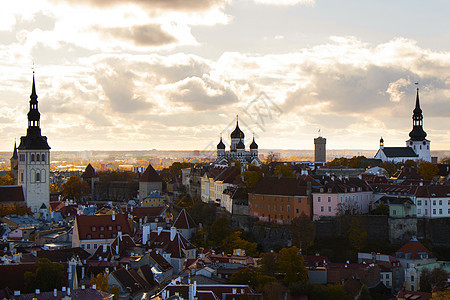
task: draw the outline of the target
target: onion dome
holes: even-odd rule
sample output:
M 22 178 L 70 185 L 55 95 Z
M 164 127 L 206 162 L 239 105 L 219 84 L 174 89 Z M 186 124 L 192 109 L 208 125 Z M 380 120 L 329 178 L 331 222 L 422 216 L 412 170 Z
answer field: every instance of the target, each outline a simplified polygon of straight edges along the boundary
M 241 129 L 239 127 L 238 122 L 238 118 L 236 122 L 236 127 L 234 131 L 231 134 L 231 138 L 233 139 L 244 138 L 245 136 Z
M 222 136 L 220 139 L 220 141 L 217 146 L 218 151 L 220 149 L 225 149 L 225 145 L 222 140 Z
M 251 144 L 250 145 L 250 149 L 253 150 L 258 149 L 258 146 L 255 141 L 254 137 L 253 136 L 253 140 Z
M 241 138 L 236 146 L 236 149 L 245 149 L 245 146 L 242 140 L 242 138 Z

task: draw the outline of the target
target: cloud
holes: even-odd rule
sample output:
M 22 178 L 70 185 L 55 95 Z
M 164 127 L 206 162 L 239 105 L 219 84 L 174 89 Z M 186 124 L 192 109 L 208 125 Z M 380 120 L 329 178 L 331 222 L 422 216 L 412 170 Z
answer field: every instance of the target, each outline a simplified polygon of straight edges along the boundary
M 207 76 L 203 76 L 202 78 L 196 77 L 188 78 L 172 86 L 168 92 L 168 99 L 171 101 L 189 106 L 193 109 L 203 111 L 216 109 L 220 107 L 235 104 L 238 100 L 236 95 L 228 85 L 224 83 L 215 82 Z
M 160 24 L 147 24 L 143 25 L 136 25 L 131 27 L 123 28 L 112 28 L 100 29 L 100 32 L 103 32 L 110 36 L 124 40 L 132 41 L 135 45 L 140 46 L 160 46 L 170 44 L 176 42 L 175 38 L 167 32 L 163 31 Z
M 401 98 L 404 96 L 406 87 L 410 87 L 411 83 L 409 79 L 401 78 L 397 80 L 397 81 L 389 83 L 388 89 L 386 91 L 390 96 L 390 101 L 393 102 L 400 102 Z

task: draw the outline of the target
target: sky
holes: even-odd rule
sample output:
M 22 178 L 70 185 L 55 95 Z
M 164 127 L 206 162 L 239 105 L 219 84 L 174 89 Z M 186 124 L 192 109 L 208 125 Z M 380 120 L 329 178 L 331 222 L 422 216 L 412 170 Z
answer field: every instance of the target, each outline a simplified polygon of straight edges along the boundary
M 412 126 L 412 112 L 418 86 L 425 127 L 432 150 L 450 150 L 450 0 L 419 1 L 415 0 L 341 0 L 17 0 L 3 4 L 0 15 L 0 151 L 12 151 L 15 140 L 26 134 L 33 68 L 35 72 L 42 131 L 54 151 L 84 150 L 214 150 L 221 135 L 227 145 L 238 114 L 247 148 L 253 136 L 261 149 L 314 149 L 313 139 L 319 135 L 327 138 L 327 149 L 378 149 L 381 135 L 387 147 L 404 146 Z

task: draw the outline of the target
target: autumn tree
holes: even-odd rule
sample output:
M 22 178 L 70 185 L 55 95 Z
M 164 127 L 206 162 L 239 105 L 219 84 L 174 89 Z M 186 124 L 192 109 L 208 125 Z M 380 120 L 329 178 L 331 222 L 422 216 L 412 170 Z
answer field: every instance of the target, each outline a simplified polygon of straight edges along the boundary
M 431 180 L 438 174 L 439 170 L 439 169 L 436 164 L 435 164 L 428 162 L 422 162 L 419 166 L 419 170 L 420 176 L 427 180 Z
M 346 293 L 344 287 L 340 284 L 336 284 L 332 285 L 327 285 L 326 288 L 328 293 L 329 299 L 338 300 L 351 300 L 352 298 L 347 294 Z
M 361 288 L 360 294 L 359 295 L 357 299 L 358 300 L 372 300 L 372 298 L 371 296 L 368 288 L 367 285 L 364 284 Z
M 87 182 L 82 181 L 79 177 L 75 176 L 71 176 L 67 181 L 67 182 L 62 185 L 62 196 L 67 199 L 71 199 L 78 200 L 85 196 L 88 196 L 90 192 L 90 188 Z
M 358 252 L 366 246 L 367 242 L 367 233 L 361 221 L 361 218 L 357 217 L 352 217 L 349 225 L 348 234 L 349 241 L 352 247 Z
M 314 241 L 315 235 L 315 228 L 311 218 L 302 212 L 300 216 L 293 219 L 291 223 L 291 228 L 292 244 L 302 249 L 307 249 L 312 246 Z
M 49 191 L 51 193 L 56 193 L 60 192 L 60 187 L 59 189 L 58 185 L 51 183 L 50 182 Z
M 283 248 L 278 254 L 276 258 L 276 262 L 277 268 L 280 272 L 284 274 L 283 282 L 287 284 L 297 282 L 299 281 L 304 282 L 307 280 L 307 271 L 305 267 L 303 258 L 298 247 L 294 246 L 289 248 Z
M 114 296 L 114 300 L 119 300 L 120 294 L 120 289 L 117 285 L 113 285 L 111 288 L 111 292 Z
M 0 186 L 10 185 L 14 185 L 14 179 L 10 174 L 10 173 L 6 174 L 4 176 L 0 176 Z
M 388 215 L 389 213 L 389 206 L 385 203 L 380 203 L 370 212 L 374 215 Z
M 294 174 L 292 168 L 284 164 L 281 164 L 277 166 L 274 171 L 275 176 L 288 177 L 294 177 Z
M 397 165 L 391 162 L 385 161 L 387 162 L 383 162 L 378 165 L 379 167 L 384 169 L 385 171 L 386 169 L 386 176 L 391 177 L 398 169 Z
M 225 217 L 221 217 L 214 221 L 214 222 L 211 226 L 210 230 L 211 234 L 211 238 L 216 245 L 220 245 L 222 242 L 232 231 L 229 219 Z
M 28 272 L 24 273 L 25 290 L 30 293 L 35 291 L 35 289 L 39 289 L 43 292 L 47 292 L 57 288 L 59 291 L 64 284 L 65 273 L 64 270 L 64 266 L 61 264 L 51 262 L 48 258 L 40 258 L 35 262 L 36 268 L 36 273 Z
M 107 292 L 109 287 L 108 284 L 108 275 L 105 273 L 99 273 L 99 274 L 91 279 L 89 283 L 90 283 L 91 287 L 92 285 L 96 285 L 96 289 L 99 290 L 106 292 Z
M 234 249 L 244 249 L 247 256 L 248 255 L 254 257 L 258 256 L 257 245 L 257 243 L 247 241 L 247 240 L 241 238 L 242 232 L 240 231 L 235 231 L 222 240 L 222 247 L 226 253 L 232 253 Z
M 242 182 L 246 187 L 251 188 L 255 187 L 258 182 L 262 179 L 262 175 L 260 172 L 254 171 L 246 171 L 242 173 L 241 174 Z
M 344 157 L 339 157 L 341 158 L 336 158 L 332 160 L 333 161 L 327 163 L 327 166 L 348 166 L 349 164 L 348 159 Z

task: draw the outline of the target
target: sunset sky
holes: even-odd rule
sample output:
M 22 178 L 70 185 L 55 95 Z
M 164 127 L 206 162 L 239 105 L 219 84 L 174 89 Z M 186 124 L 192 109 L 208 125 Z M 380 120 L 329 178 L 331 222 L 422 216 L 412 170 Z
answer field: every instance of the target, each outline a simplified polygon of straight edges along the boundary
M 377 149 L 380 137 L 384 138 L 385 146 L 404 146 L 411 129 L 416 87 L 415 82 L 419 83 L 421 104 L 424 116 L 424 128 L 431 143 L 431 150 L 449 150 L 450 144 L 450 0 L 419 1 L 415 0 L 384 1 L 286 0 L 20 0 L 4 2 L 0 13 L 0 151 L 11 151 L 15 140 L 26 133 L 33 64 L 35 72 L 42 131 L 53 150 L 78 150 L 215 149 L 221 133 L 227 139 L 238 114 L 248 145 L 253 132 L 261 149 L 313 149 L 313 140 L 319 133 L 326 138 L 328 149 Z

